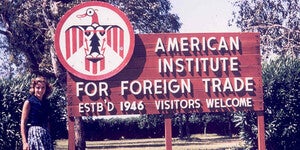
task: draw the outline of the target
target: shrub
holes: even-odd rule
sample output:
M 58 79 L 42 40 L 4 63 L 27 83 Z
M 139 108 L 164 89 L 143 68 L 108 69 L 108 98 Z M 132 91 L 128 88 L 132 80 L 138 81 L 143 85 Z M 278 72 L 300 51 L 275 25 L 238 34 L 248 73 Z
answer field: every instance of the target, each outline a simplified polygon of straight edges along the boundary
M 32 76 L 30 75 L 26 75 L 24 76 L 18 77 L 11 79 L 0 79 L 0 110 L 1 114 L 0 119 L 0 145 L 1 149 L 19 149 L 22 145 L 21 141 L 20 128 L 20 122 L 21 114 L 23 103 L 29 95 L 29 87 Z M 54 90 L 53 94 L 49 98 L 52 112 L 51 119 L 51 128 L 53 140 L 55 139 L 67 137 L 66 122 L 66 117 L 65 108 L 66 104 L 65 100 L 63 96 L 64 94 L 63 89 L 59 87 Z
M 0 81 L 0 104 L 1 102 L 0 109 L 1 114 L 0 121 L 0 147 L 4 149 L 10 149 L 14 147 L 16 147 L 16 148 L 21 146 L 20 125 L 20 121 L 22 105 L 27 96 L 29 87 L 29 83 L 28 76 L 24 76 L 20 78 L 12 80 L 2 79 Z
M 297 149 L 300 145 L 300 127 L 299 129 L 300 121 L 300 101 L 299 97 L 300 93 L 299 89 L 300 73 L 300 63 L 299 59 L 285 57 L 281 57 L 276 60 L 272 61 L 268 64 L 263 64 L 263 77 L 264 99 L 265 117 L 266 139 L 266 143 L 267 149 Z M 257 131 L 256 118 L 254 113 L 236 113 L 234 120 L 236 124 L 240 129 L 240 134 L 241 138 L 245 140 L 249 144 L 249 148 L 257 148 Z

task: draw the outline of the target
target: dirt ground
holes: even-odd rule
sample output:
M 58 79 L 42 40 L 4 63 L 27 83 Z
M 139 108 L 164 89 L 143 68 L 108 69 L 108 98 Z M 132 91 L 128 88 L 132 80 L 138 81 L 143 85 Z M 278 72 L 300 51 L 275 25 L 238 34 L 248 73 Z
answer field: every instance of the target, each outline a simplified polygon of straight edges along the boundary
M 237 137 L 219 136 L 215 134 L 209 134 L 205 135 L 201 134 L 196 134 L 191 136 L 190 140 L 180 140 L 177 138 L 172 138 L 172 150 L 201 150 L 203 149 L 208 150 L 235 150 L 244 149 L 244 142 Z M 139 149 L 148 150 L 153 150 L 151 149 L 160 150 L 165 150 L 165 138 L 155 138 L 153 139 L 127 139 L 117 140 L 95 141 L 86 141 L 86 149 L 97 150 L 107 149 L 112 150 L 141 150 Z M 68 146 L 67 140 L 57 140 L 55 146 L 57 150 L 66 150 Z

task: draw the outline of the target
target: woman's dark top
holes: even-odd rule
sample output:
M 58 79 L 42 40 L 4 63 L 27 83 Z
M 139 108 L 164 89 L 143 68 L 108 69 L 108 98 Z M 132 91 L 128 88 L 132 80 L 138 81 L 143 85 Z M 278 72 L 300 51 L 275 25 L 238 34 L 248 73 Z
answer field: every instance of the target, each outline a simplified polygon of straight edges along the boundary
M 34 97 L 33 95 L 29 97 L 30 109 L 28 117 L 28 122 L 26 123 L 30 126 L 38 126 L 47 127 L 48 117 L 49 113 L 48 112 L 49 108 L 48 104 L 46 100 L 39 100 L 35 95 Z

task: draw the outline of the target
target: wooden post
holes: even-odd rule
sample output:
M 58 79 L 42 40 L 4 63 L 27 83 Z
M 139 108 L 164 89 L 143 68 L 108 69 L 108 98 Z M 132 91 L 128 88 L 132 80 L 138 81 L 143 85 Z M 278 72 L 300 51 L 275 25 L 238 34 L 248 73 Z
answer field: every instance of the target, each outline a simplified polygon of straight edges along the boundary
M 172 150 L 172 124 L 171 115 L 165 115 L 165 149 L 168 150 Z
M 74 128 L 75 122 L 73 121 L 75 121 L 73 117 L 68 117 L 68 150 L 75 150 L 75 133 Z
M 72 113 L 70 105 L 71 106 L 72 106 L 72 102 L 73 100 L 71 95 L 70 88 L 67 86 L 67 94 L 66 92 L 67 102 L 67 110 L 68 118 L 67 122 L 68 128 L 68 150 L 75 150 L 76 146 L 75 141 L 75 129 L 74 131 L 75 123 L 75 118 L 73 114 Z M 67 72 L 67 84 L 68 85 L 70 85 L 71 79 L 70 74 L 71 73 Z
M 264 111 L 260 111 L 256 112 L 257 116 L 258 132 L 258 149 L 260 150 L 264 150 L 266 149 L 265 140 L 265 132 L 264 117 Z

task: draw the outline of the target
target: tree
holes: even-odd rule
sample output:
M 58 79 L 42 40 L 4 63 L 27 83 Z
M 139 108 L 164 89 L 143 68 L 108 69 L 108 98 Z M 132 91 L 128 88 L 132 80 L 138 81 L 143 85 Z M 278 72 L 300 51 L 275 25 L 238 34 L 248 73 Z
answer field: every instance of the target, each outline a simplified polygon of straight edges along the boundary
M 234 4 L 239 10 L 233 13 L 233 19 L 229 22 L 231 25 L 234 23 L 244 32 L 259 32 L 261 39 L 261 45 L 260 45 L 264 59 L 268 59 L 270 57 L 274 54 L 279 55 L 286 55 L 299 58 L 300 54 L 300 18 L 299 20 L 300 12 L 300 6 L 299 1 L 295 0 L 242 0 L 234 2 Z
M 277 60 L 270 60 L 270 63 L 265 62 L 263 69 L 263 79 L 264 93 L 265 113 L 266 135 L 267 135 L 266 142 L 268 149 L 296 149 L 299 145 L 299 117 L 299 113 L 295 110 L 299 110 L 299 60 L 294 58 L 299 58 L 300 54 L 300 8 L 299 1 L 295 0 L 266 0 L 262 1 L 256 0 L 247 0 L 243 1 L 237 1 L 233 4 L 238 7 L 238 11 L 232 13 L 234 17 L 229 23 L 235 23 L 244 32 L 259 32 L 261 37 L 260 46 L 264 61 L 267 60 L 275 55 L 280 58 Z M 252 113 L 235 113 L 234 120 L 237 126 L 241 129 L 240 136 L 247 141 L 247 143 L 255 148 L 257 145 L 256 140 L 257 127 L 255 124 L 255 115 Z
M 150 0 L 152 1 L 146 0 L 133 1 L 119 0 L 104 0 L 107 2 L 118 7 L 121 10 L 128 16 L 134 28 L 135 33 L 163 33 L 178 32 L 181 26 L 181 24 L 179 21 L 179 17 L 175 14 L 171 14 L 170 11 L 172 7 L 169 1 L 170 0 Z
M 66 83 L 65 78 L 65 71 L 60 64 L 57 59 L 53 44 L 55 28 L 61 16 L 68 10 L 75 5 L 87 0 L 33 0 L 29 1 L 23 0 L 19 0 L 13 1 L 9 0 L 5 0 L 0 3 L 0 34 L 6 37 L 8 46 L 6 48 L 13 63 L 17 66 L 24 65 L 24 67 L 28 73 L 38 74 L 43 73 L 50 77 L 56 78 L 55 83 L 64 89 Z M 169 12 L 171 8 L 169 0 L 138 1 L 112 0 L 105 1 L 119 8 L 126 13 L 134 27 L 134 31 L 137 33 L 146 33 L 169 32 L 178 32 L 181 25 L 178 16 Z
M 13 62 L 17 67 L 21 65 L 26 68 L 25 72 L 31 73 L 38 74 L 42 72 L 50 76 L 55 76 L 61 79 L 60 73 L 63 71 L 60 71 L 53 47 L 53 41 L 55 25 L 59 18 L 57 11 L 55 11 L 58 3 L 53 1 L 37 1 L 39 0 L 31 1 L 12 1 L 6 0 L 0 3 L 1 26 L 3 25 L 0 29 L 2 34 L 7 40 L 7 46 L 6 50 L 9 54 L 11 58 L 11 62 Z
M 74 1 L 66 0 L 57 1 L 51 0 L 40 0 L 24 1 L 20 0 L 16 1 L 5 0 L 0 3 L 0 34 L 4 36 L 7 40 L 7 50 L 13 58 L 12 61 L 18 66 L 23 64 L 27 71 L 31 73 L 46 72 L 60 78 L 62 78 L 65 71 L 61 67 L 57 60 L 53 44 L 55 28 L 61 16 L 68 10 L 75 5 L 88 0 L 72 0 Z M 147 33 L 170 32 L 178 32 L 181 25 L 178 16 L 169 12 L 171 8 L 170 2 L 167 0 L 154 0 L 150 2 L 145 0 L 141 1 L 109 0 L 105 1 L 116 6 L 126 13 L 134 27 L 134 31 L 137 33 Z
M 173 124 L 174 126 L 178 126 L 178 135 L 180 139 L 185 139 L 183 138 L 189 139 L 190 137 L 190 129 L 189 127 L 190 123 L 189 119 L 191 115 L 192 114 L 175 114 L 173 117 L 174 122 Z
M 300 91 L 299 85 L 300 81 L 300 63 L 299 59 L 292 58 L 288 57 L 281 57 L 277 60 L 272 61 L 269 63 L 265 63 L 263 67 L 263 85 L 264 91 L 265 115 L 266 137 L 266 143 L 267 149 L 297 149 L 300 145 L 300 131 L 299 127 L 300 123 L 300 111 L 299 113 L 300 105 L 300 97 L 299 99 Z M 257 149 L 257 135 L 256 114 L 247 112 L 249 113 L 236 113 L 234 119 L 236 125 L 241 129 L 240 136 L 248 143 L 247 145 Z

